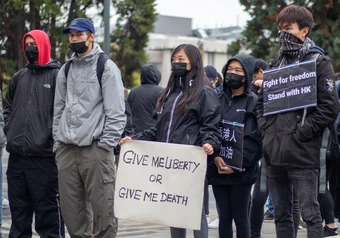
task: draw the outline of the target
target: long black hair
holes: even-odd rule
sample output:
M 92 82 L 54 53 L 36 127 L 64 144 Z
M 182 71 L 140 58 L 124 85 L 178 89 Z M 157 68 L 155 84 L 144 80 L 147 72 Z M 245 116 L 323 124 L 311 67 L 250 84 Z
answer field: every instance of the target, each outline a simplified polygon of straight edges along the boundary
M 202 58 L 199 50 L 196 46 L 189 44 L 181 44 L 175 48 L 173 52 L 170 60 L 172 61 L 172 59 L 176 53 L 183 49 L 191 63 L 191 69 L 184 80 L 183 87 L 183 96 L 180 100 L 175 110 L 176 113 L 184 113 L 189 105 L 197 98 L 205 84 L 208 82 L 204 73 Z M 158 100 L 156 108 L 157 113 L 161 113 L 164 102 L 168 99 L 169 95 L 174 91 L 175 87 L 176 80 L 172 71 L 166 88 L 163 92 Z

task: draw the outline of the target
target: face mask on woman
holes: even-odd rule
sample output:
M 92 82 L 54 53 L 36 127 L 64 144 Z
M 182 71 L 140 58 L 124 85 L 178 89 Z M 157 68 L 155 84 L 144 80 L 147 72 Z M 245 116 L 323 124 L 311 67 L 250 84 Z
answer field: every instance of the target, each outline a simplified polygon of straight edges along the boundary
M 236 74 L 228 72 L 227 72 L 225 76 L 225 82 L 230 89 L 236 90 L 240 88 L 244 85 L 243 78 L 244 80 L 245 76 L 243 76 Z
M 177 77 L 181 77 L 185 78 L 189 72 L 186 68 L 187 68 L 187 63 L 183 62 L 181 62 L 176 63 L 172 63 L 172 70 L 175 76 Z

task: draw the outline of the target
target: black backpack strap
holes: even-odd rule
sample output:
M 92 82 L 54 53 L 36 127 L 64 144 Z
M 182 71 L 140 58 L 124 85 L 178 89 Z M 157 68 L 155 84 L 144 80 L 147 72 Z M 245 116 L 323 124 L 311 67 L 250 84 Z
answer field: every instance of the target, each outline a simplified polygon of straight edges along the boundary
M 101 81 L 103 73 L 105 68 L 105 64 L 106 62 L 109 58 L 109 56 L 108 55 L 104 53 L 100 53 L 97 63 L 97 77 L 100 87 L 101 88 L 102 88 L 102 84 Z
M 68 61 L 67 63 L 66 61 L 64 72 L 65 70 L 65 74 L 66 80 L 69 72 L 69 71 L 72 61 Z

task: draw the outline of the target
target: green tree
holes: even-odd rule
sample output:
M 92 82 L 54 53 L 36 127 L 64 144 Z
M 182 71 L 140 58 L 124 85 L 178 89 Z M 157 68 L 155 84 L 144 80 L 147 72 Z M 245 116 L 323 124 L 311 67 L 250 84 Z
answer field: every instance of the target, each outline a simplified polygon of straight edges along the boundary
M 122 76 L 126 83 L 126 87 L 132 87 L 134 83 L 133 75 L 135 71 L 140 71 L 141 66 L 147 62 L 145 50 L 148 40 L 148 33 L 152 31 L 154 23 L 156 19 L 155 0 L 112 0 L 113 4 L 117 11 L 118 17 L 115 29 L 112 36 L 112 40 L 115 44 L 113 52 L 113 58 L 122 73 Z
M 65 61 L 65 55 L 68 49 L 68 38 L 62 34 L 62 29 L 68 25 L 75 17 L 85 17 L 87 9 L 94 6 L 98 7 L 102 4 L 103 0 L 98 1 L 86 0 L 0 0 L 0 85 L 3 86 L 3 97 L 5 97 L 7 87 L 11 77 L 18 69 L 23 67 L 26 63 L 22 48 L 22 38 L 26 32 L 35 29 L 40 29 L 44 31 L 50 36 L 51 46 L 51 57 L 58 60 L 62 63 Z
M 297 5 L 306 6 L 313 14 L 315 22 L 315 26 L 310 35 L 311 39 L 328 53 L 332 59 L 333 64 L 336 70 L 340 70 L 340 60 L 337 56 L 340 52 L 340 1 L 332 0 L 298 0 L 294 1 L 284 0 L 240 0 L 240 2 L 245 8 L 252 18 L 252 19 L 248 21 L 245 29 L 242 33 L 242 37 L 246 43 L 246 48 L 250 50 L 252 55 L 269 61 L 277 52 L 279 45 L 276 40 L 278 31 L 277 28 L 276 18 L 279 12 L 286 6 L 293 3 Z

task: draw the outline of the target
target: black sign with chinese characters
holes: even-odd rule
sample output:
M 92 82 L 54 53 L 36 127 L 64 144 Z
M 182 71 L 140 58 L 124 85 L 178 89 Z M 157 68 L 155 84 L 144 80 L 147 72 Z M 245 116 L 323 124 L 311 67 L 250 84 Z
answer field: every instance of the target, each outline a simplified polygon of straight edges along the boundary
M 242 165 L 243 163 L 243 146 L 244 128 L 244 124 L 222 120 L 220 121 L 220 126 L 222 137 L 222 141 L 220 151 L 220 155 L 228 166 L 229 167 L 236 170 L 243 171 Z

